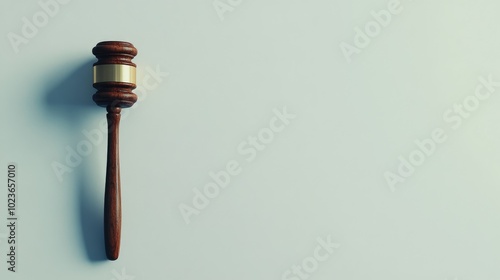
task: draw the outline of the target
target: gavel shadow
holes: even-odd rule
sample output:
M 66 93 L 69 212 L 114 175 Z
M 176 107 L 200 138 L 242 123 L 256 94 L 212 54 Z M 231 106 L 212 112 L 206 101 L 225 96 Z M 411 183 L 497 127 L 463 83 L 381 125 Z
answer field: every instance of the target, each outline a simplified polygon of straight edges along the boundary
M 92 86 L 92 67 L 93 61 L 89 60 L 68 68 L 67 75 L 56 79 L 49 85 L 45 98 L 47 108 L 54 117 L 65 119 L 66 124 L 64 133 L 68 133 L 71 143 L 68 143 L 71 148 L 76 149 L 79 142 L 87 139 L 82 133 L 83 129 L 92 130 L 99 124 L 92 125 L 85 121 L 100 113 L 103 117 L 105 112 L 92 101 L 92 94 L 96 91 Z M 77 208 L 79 225 L 81 228 L 83 248 L 89 261 L 97 262 L 106 260 L 104 245 L 103 207 L 104 203 L 104 182 L 99 181 L 92 174 L 92 167 L 96 164 L 91 164 L 88 157 L 81 157 L 80 163 L 69 173 L 64 174 L 64 178 L 70 182 L 77 182 L 74 186 L 66 186 L 71 188 L 77 187 L 75 202 Z M 103 143 L 106 139 L 106 135 L 103 135 Z M 72 176 L 73 181 L 68 180 Z

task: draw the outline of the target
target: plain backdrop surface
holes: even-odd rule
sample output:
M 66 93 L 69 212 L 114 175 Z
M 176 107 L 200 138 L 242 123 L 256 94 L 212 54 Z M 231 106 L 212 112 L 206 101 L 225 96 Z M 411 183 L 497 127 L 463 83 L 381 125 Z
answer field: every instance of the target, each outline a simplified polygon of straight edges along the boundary
M 500 83 L 499 2 L 491 0 L 469 1 L 399 1 L 397 14 L 376 23 L 395 2 L 386 0 L 366 1 L 297 0 L 249 1 L 69 1 L 65 2 L 4 0 L 0 5 L 1 92 L 0 129 L 0 279 L 219 279 L 368 279 L 487 280 L 500 278 Z M 123 216 L 121 256 L 116 262 L 105 261 L 102 227 L 106 149 L 106 134 L 98 132 L 106 111 L 92 103 L 92 48 L 105 39 L 129 41 L 137 47 L 138 82 L 140 99 L 133 108 L 123 110 L 120 139 Z M 18 163 L 18 244 L 16 273 L 7 272 L 7 163 Z M 225 170 L 228 164 L 238 164 L 239 173 L 230 177 L 227 186 L 214 188 L 212 174 Z M 331 252 L 321 250 L 323 261 L 315 253 L 321 241 L 329 239 L 338 246 Z M 291 116 L 274 132 L 269 125 L 284 110 Z M 80 149 L 83 155 L 69 164 L 69 154 Z M 392 188 L 385 178 L 389 171 L 397 181 Z M 188 206 L 194 211 L 186 218 L 180 212 Z M 53 168 L 60 164 L 69 168 L 62 174 Z M 208 184 L 211 198 L 200 198 Z M 426 141 L 438 133 L 440 143 Z M 250 137 L 257 137 L 258 145 L 252 146 Z

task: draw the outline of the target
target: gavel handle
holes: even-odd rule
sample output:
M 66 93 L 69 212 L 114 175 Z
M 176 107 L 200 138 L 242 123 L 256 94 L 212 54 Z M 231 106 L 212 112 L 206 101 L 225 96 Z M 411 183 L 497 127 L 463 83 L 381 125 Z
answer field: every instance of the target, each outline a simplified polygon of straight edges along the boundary
M 108 106 L 107 110 L 108 134 L 107 168 L 106 173 L 105 194 L 104 217 L 104 223 L 105 245 L 107 258 L 110 260 L 115 260 L 118 258 L 120 249 L 121 229 L 121 201 L 120 178 L 119 153 L 119 124 L 121 115 L 120 114 L 121 108 Z

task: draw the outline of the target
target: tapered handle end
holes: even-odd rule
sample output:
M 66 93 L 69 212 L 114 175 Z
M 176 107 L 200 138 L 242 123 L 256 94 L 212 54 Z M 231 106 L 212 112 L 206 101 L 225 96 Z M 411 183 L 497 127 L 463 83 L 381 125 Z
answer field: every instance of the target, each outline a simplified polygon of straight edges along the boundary
M 116 260 L 119 256 L 121 236 L 121 209 L 120 192 L 119 185 L 111 184 L 106 186 L 105 203 L 104 223 L 106 255 L 109 260 Z

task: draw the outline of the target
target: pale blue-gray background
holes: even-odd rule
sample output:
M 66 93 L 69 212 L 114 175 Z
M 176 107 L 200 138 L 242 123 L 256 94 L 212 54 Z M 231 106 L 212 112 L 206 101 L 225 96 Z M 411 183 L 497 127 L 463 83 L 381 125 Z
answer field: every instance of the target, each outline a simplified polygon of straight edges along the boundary
M 1 62 L 0 159 L 1 181 L 5 183 L 7 162 L 17 162 L 19 171 L 19 258 L 17 275 L 6 271 L 6 186 L 0 187 L 0 279 L 118 279 L 123 270 L 135 279 L 282 279 L 283 272 L 313 254 L 317 238 L 330 235 L 340 246 L 308 279 L 461 280 L 500 279 L 500 91 L 491 95 L 455 131 L 442 119 L 444 113 L 473 93 L 481 76 L 500 81 L 499 1 L 401 1 L 402 10 L 349 64 L 338 45 L 342 42 L 353 44 L 356 26 L 363 28 L 372 18 L 369 11 L 385 9 L 390 1 L 273 0 L 243 1 L 220 19 L 211 1 L 74 1 L 59 5 L 59 11 L 15 52 L 7 34 L 21 34 L 24 16 L 29 20 L 42 9 L 37 1 L 3 0 L 0 6 Z M 121 126 L 121 157 L 123 212 L 122 252 L 117 262 L 104 261 L 101 230 L 106 144 L 102 140 L 78 166 L 59 181 L 51 165 L 65 160 L 68 146 L 74 149 L 85 137 L 81 131 L 97 129 L 106 112 L 92 103 L 91 69 L 93 45 L 102 40 L 130 40 L 138 49 L 139 85 L 150 68 L 168 72 L 127 115 Z M 211 179 L 208 172 L 222 170 L 230 159 L 242 163 L 243 171 L 187 226 L 178 209 L 180 203 L 190 204 L 194 188 L 202 189 Z M 442 128 L 449 138 L 393 193 L 384 179 L 385 171 L 396 172 L 400 155 L 406 157 L 417 148 L 413 141 L 429 137 L 435 128 Z M 238 145 L 267 126 L 275 108 L 286 108 L 297 117 L 249 164 L 237 150 Z

